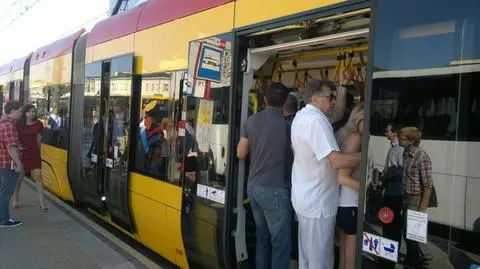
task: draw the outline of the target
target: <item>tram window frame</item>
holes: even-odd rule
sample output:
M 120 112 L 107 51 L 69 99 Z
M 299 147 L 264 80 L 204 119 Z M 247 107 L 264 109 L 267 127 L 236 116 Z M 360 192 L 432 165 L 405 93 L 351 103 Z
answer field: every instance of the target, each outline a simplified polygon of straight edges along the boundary
M 174 145 L 179 142 L 177 140 L 178 136 L 177 125 L 175 118 L 179 119 L 180 116 L 176 117 L 177 109 L 177 105 L 180 101 L 180 79 L 185 70 L 155 73 L 141 76 L 137 76 L 139 81 L 138 98 L 138 111 L 131 113 L 136 113 L 135 119 L 138 124 L 135 128 L 137 129 L 133 152 L 134 162 L 132 166 L 134 171 L 154 179 L 178 186 L 182 186 L 180 170 L 176 171 L 176 167 L 180 167 L 177 161 L 178 159 L 175 153 Z M 149 153 L 144 153 L 144 145 L 142 141 L 142 135 L 147 133 L 142 133 L 145 127 L 145 107 L 154 100 L 158 103 L 151 109 L 155 109 L 158 106 L 166 103 L 166 107 L 167 116 L 160 121 L 155 119 L 155 111 L 152 112 L 149 122 L 156 124 L 158 129 L 164 131 L 159 136 L 160 140 L 167 141 L 167 145 L 161 144 L 158 153 L 153 154 L 161 154 L 161 159 L 155 159 L 154 168 L 145 168 L 145 159 L 149 157 L 144 155 Z M 158 172 L 153 172 L 155 168 L 159 169 Z M 148 79 L 154 83 L 147 83 Z M 159 96 L 156 98 L 151 98 L 155 96 Z M 163 140 L 166 136 L 167 140 Z M 142 151 L 144 154 L 140 155 Z
M 0 115 L 4 114 L 3 113 L 4 102 L 3 98 L 4 90 L 4 85 L 0 85 L 0 96 L 2 97 L 2 101 L 0 103 Z

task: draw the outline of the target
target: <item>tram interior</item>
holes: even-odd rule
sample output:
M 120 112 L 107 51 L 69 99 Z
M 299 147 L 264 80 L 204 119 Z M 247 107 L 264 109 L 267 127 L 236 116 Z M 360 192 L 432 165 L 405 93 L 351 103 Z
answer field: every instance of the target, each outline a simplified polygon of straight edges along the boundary
M 248 67 L 245 76 L 253 76 L 253 84 L 243 86 L 244 95 L 248 91 L 248 116 L 263 110 L 266 106 L 263 95 L 265 89 L 271 82 L 281 82 L 296 96 L 299 103 L 298 110 L 305 106 L 306 101 L 303 97 L 304 90 L 311 79 L 325 79 L 338 83 L 341 72 L 349 77 L 347 91 L 346 110 L 344 120 L 337 123 L 333 128 L 337 129 L 343 125 L 348 117 L 350 110 L 363 98 L 367 64 L 370 15 L 370 10 L 366 9 L 350 13 L 337 14 L 327 18 L 315 19 L 275 29 L 269 29 L 248 36 Z M 248 159 L 245 165 L 244 196 L 244 203 L 246 210 L 245 232 L 249 263 L 253 265 L 255 254 L 255 224 L 246 193 L 246 184 L 248 177 Z M 298 251 L 297 245 L 298 243 L 296 230 L 292 228 L 292 236 L 293 252 Z M 297 259 L 295 253 L 292 259 Z M 247 118 L 243 117 L 242 122 Z

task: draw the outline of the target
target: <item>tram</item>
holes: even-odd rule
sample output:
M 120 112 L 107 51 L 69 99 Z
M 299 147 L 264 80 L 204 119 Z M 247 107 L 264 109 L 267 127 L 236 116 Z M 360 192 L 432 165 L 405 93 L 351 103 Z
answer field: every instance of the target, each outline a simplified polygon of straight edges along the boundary
M 419 127 L 425 132 L 422 144 L 432 157 L 440 208 L 431 209 L 430 221 L 472 233 L 480 233 L 479 208 L 480 172 L 475 164 L 478 154 L 478 129 L 474 123 L 478 116 L 476 85 L 479 79 L 480 39 L 479 20 L 475 13 L 480 3 L 471 0 L 455 3 L 448 1 L 402 1 L 324 0 L 320 1 L 252 0 L 175 1 L 149 0 L 128 11 L 101 21 L 89 32 L 82 30 L 0 67 L 0 88 L 4 102 L 15 99 L 35 105 L 45 126 L 42 144 L 42 170 L 45 187 L 61 199 L 86 206 L 99 217 L 181 268 L 189 268 L 196 264 L 206 268 L 254 268 L 255 242 L 254 224 L 246 195 L 248 162 L 236 159 L 234 150 L 243 124 L 248 116 L 262 109 L 263 91 L 270 81 L 281 81 L 301 98 L 305 86 L 311 78 L 337 80 L 340 73 L 348 70 L 352 77 L 347 99 L 348 109 L 361 99 L 366 102 L 366 135 L 362 144 L 362 193 L 367 194 L 374 168 L 381 170 L 388 146 L 382 132 L 387 122 L 394 121 Z M 364 195 L 360 195 L 359 219 L 362 223 L 371 205 Z M 61 126 L 54 126 L 52 119 L 60 118 Z M 439 12 L 431 12 L 432 5 Z

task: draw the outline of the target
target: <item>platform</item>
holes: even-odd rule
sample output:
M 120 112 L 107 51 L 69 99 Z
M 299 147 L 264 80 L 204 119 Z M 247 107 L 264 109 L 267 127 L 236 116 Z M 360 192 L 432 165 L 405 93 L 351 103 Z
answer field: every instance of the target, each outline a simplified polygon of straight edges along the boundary
M 11 217 L 24 221 L 23 226 L 12 228 L 0 228 L 0 269 L 41 269 L 68 268 L 89 269 L 106 268 L 113 269 L 162 268 L 102 228 L 68 205 L 49 194 L 47 201 L 49 211 L 45 213 L 40 211 L 35 191 L 32 183 L 25 179 L 21 192 L 21 204 L 19 209 L 11 210 Z

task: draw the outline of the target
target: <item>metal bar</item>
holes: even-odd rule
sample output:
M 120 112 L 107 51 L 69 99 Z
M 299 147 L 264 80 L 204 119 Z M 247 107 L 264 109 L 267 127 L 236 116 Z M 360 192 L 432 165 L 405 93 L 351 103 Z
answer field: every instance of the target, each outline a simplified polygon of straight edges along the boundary
M 350 47 L 338 49 L 332 49 L 324 50 L 308 53 L 303 53 L 299 55 L 278 56 L 280 61 L 296 60 L 309 59 L 317 57 L 326 56 L 333 56 L 338 55 L 339 51 L 340 50 L 344 49 L 348 49 L 348 52 L 363 52 L 368 51 L 368 46 L 369 45 L 366 44 L 362 45 L 358 46 L 360 47 Z
M 316 23 L 332 20 L 349 17 L 357 15 L 369 13 L 371 11 L 370 8 L 366 8 L 364 9 L 363 9 L 347 13 L 340 14 L 318 19 L 313 22 Z
M 251 54 L 266 53 L 273 52 L 281 50 L 298 48 L 315 45 L 315 44 L 320 43 L 336 41 L 361 35 L 365 35 L 369 33 L 369 29 L 362 29 L 337 34 L 335 34 L 309 39 L 283 44 L 274 45 L 260 48 L 253 49 L 249 49 L 249 53 Z

